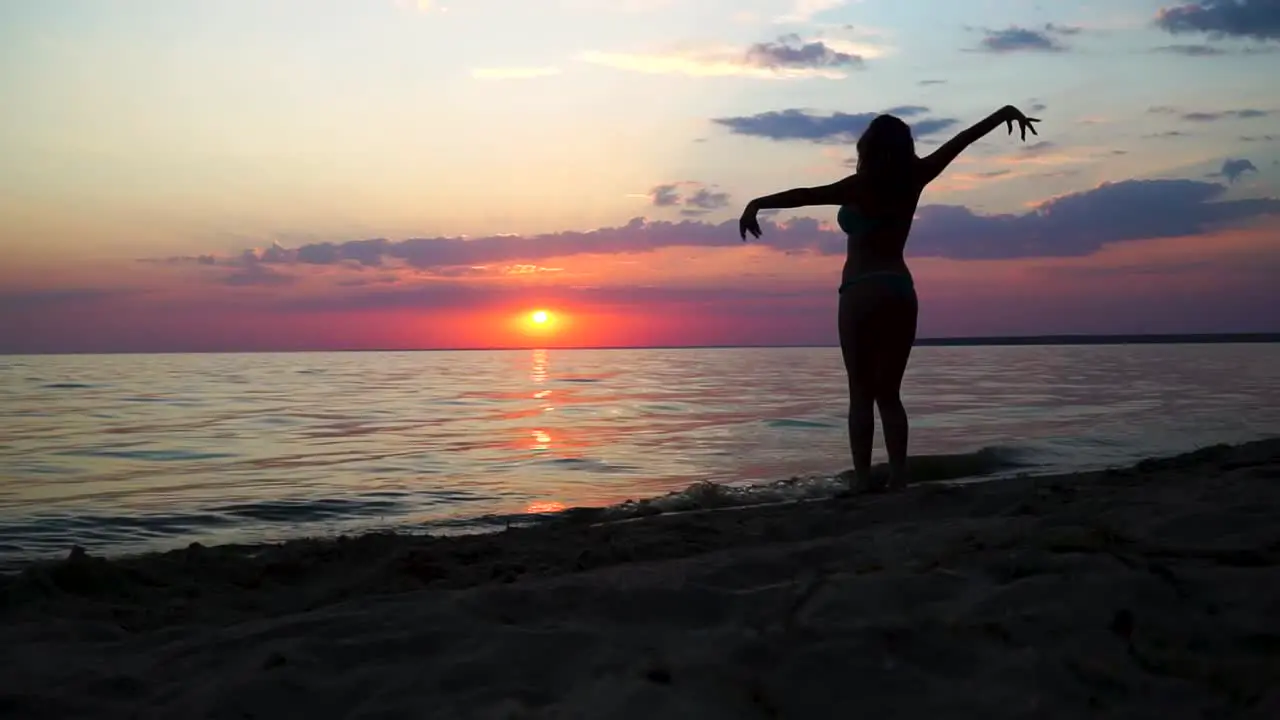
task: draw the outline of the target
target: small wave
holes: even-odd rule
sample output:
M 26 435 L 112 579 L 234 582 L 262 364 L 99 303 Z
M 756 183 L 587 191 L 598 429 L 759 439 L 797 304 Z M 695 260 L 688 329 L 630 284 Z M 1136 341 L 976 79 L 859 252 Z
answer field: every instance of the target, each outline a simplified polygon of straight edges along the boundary
M 634 467 L 622 465 L 615 465 L 602 461 L 585 458 L 556 458 L 544 461 L 546 464 L 568 470 L 607 474 L 630 473 L 638 470 Z
M 935 482 L 976 478 L 1029 468 L 1039 465 L 1035 457 L 1035 452 L 1028 448 L 1005 446 L 992 446 L 968 453 L 922 455 L 909 458 L 908 469 L 913 482 Z M 888 473 L 887 464 L 873 469 L 873 475 L 877 472 Z
M 61 382 L 57 383 L 50 383 L 39 386 L 43 389 L 91 389 L 98 386 L 92 384 L 73 382 Z
M 78 545 L 91 549 L 130 548 L 142 549 L 149 543 L 234 525 L 230 518 L 213 514 L 196 513 L 151 513 L 135 515 L 91 515 L 45 514 L 18 519 L 0 519 L 0 573 L 41 557 L 64 552 L 71 546 Z
M 322 533 L 326 526 L 381 521 L 404 513 L 413 504 L 403 495 L 398 498 L 381 492 L 379 497 L 339 498 L 329 497 L 252 501 L 194 508 L 187 512 L 147 512 L 130 515 L 52 513 L 13 519 L 0 517 L 0 574 L 31 560 L 64 552 L 77 545 L 109 555 L 119 552 L 140 552 L 175 547 L 179 539 L 194 537 L 207 540 L 213 533 L 225 541 L 260 541 L 292 535 L 274 528 L 291 525 L 313 528 Z M 465 502 L 468 497 L 447 497 L 449 503 Z
M 682 412 L 688 410 L 690 406 L 682 403 L 648 403 L 639 405 L 642 410 L 653 412 Z
M 791 418 L 785 418 L 766 421 L 767 426 L 773 428 L 828 428 L 836 426 L 831 423 L 808 420 L 795 419 Z
M 366 517 L 392 514 L 402 509 L 404 504 L 400 501 L 385 499 L 363 499 L 319 498 L 314 499 L 280 500 L 226 505 L 210 509 L 214 513 L 269 522 L 304 522 L 345 517 Z
M 57 454 L 62 456 L 108 458 L 139 460 L 162 462 L 174 462 L 225 459 L 235 457 L 235 454 L 208 452 L 200 452 L 176 450 L 108 450 L 83 449 L 64 451 Z
M 581 507 L 564 510 L 552 517 L 570 521 L 603 522 L 623 520 L 657 514 L 790 502 L 830 497 L 846 488 L 845 473 L 835 475 L 803 475 L 761 484 L 731 484 L 702 481 L 658 497 L 627 501 L 617 505 L 599 508 Z M 912 456 L 907 463 L 913 484 L 981 479 L 1034 467 L 1029 454 L 1022 449 L 1005 447 L 988 447 L 969 453 Z M 872 478 L 879 480 L 887 478 L 888 466 L 883 463 L 872 467 Z
M 23 473 L 27 473 L 35 475 L 65 475 L 74 474 L 74 469 L 47 462 L 36 461 L 18 462 L 15 469 Z

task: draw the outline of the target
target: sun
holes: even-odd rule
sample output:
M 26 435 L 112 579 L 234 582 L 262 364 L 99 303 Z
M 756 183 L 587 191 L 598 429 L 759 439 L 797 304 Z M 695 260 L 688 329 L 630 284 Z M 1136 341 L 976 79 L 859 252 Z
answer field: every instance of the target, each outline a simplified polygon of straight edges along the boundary
M 565 330 L 566 316 L 545 307 L 535 306 L 510 317 L 515 329 L 526 336 L 540 338 L 544 340 L 551 337 L 558 336 Z

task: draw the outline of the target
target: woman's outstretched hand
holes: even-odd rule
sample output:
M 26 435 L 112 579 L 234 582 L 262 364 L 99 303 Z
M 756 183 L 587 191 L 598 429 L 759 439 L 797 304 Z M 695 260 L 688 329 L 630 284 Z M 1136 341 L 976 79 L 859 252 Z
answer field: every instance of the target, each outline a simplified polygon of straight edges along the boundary
M 740 236 L 744 242 L 746 239 L 746 235 L 749 231 L 756 239 L 760 237 L 762 232 L 756 216 L 757 210 L 753 201 L 747 205 L 743 212 L 739 222 Z
M 1003 108 L 1004 118 L 1010 135 L 1012 134 L 1014 121 L 1018 123 L 1021 135 L 1021 139 L 1025 142 L 1027 135 L 1027 130 L 1031 131 L 1032 135 L 1038 135 L 1033 123 L 1041 122 L 1036 118 L 1032 118 L 1028 117 L 1014 106 L 1010 105 Z

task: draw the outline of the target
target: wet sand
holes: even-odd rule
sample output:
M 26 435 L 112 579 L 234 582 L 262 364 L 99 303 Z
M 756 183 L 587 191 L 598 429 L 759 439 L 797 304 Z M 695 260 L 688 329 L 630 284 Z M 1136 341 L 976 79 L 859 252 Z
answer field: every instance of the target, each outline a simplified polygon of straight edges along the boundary
M 1280 718 L 1280 445 L 1280 439 L 1216 448 L 1106 472 L 1005 480 L 964 486 L 918 485 L 900 493 L 727 510 L 660 515 L 606 525 L 572 520 L 485 536 L 433 538 L 379 534 L 255 547 L 205 547 L 108 561 L 78 553 L 0 580 L 0 716 L 20 718 L 836 718 L 1121 718 Z

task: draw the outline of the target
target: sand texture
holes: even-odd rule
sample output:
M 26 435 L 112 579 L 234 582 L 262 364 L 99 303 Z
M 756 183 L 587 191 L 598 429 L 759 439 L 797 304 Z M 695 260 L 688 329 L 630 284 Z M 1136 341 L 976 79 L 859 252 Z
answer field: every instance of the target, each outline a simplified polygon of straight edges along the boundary
M 0 581 L 0 717 L 25 718 L 723 718 L 1280 718 L 1280 439 L 1141 463 L 1130 469 L 963 486 L 916 485 L 901 493 L 743 509 L 661 515 L 606 525 L 566 522 L 486 536 L 437 539 L 386 534 L 258 547 L 201 548 L 109 561 L 77 553 Z

